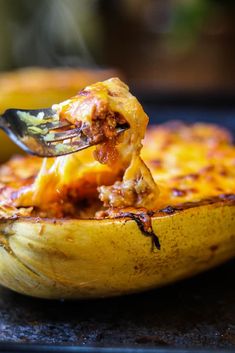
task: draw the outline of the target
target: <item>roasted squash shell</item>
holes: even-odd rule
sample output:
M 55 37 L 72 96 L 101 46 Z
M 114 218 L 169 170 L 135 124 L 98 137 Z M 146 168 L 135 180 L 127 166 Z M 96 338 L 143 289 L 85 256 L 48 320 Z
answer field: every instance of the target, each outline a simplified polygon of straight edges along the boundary
M 195 204 L 187 208 L 166 210 L 155 215 L 152 219 L 152 227 L 154 232 L 158 237 L 161 245 L 161 249 L 152 248 L 152 238 L 144 235 L 134 220 L 126 218 L 119 219 L 85 220 L 69 219 L 65 220 L 28 218 L 24 219 L 1 221 L 0 226 L 0 283 L 7 287 L 21 293 L 36 297 L 47 298 L 90 298 L 105 297 L 130 293 L 144 290 L 164 285 L 195 274 L 219 264 L 235 255 L 235 203 L 233 198 L 229 200 L 212 200 L 207 204 Z

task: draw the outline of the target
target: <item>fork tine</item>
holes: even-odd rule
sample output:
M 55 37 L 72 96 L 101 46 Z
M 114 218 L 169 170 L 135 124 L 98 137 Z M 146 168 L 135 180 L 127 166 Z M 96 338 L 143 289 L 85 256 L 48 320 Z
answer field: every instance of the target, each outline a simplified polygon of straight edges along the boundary
M 47 142 L 54 142 L 66 140 L 74 138 L 79 138 L 81 142 L 82 139 L 83 138 L 83 142 L 85 140 L 87 144 L 87 137 L 84 137 L 86 136 L 81 137 L 82 130 L 81 126 L 80 128 L 76 128 L 64 131 L 65 132 L 55 133 L 54 134 L 52 133 L 49 134 L 43 139 Z M 116 133 L 119 134 L 125 131 L 128 128 L 125 126 L 122 127 L 117 127 L 116 129 Z M 102 142 L 103 138 L 100 139 L 96 141 L 98 142 Z M 77 143 L 80 141 L 76 141 Z
M 56 122 L 48 123 L 45 122 L 46 127 L 51 130 L 54 130 L 62 128 L 72 126 L 70 125 L 72 124 L 67 121 L 54 121 Z
M 75 128 L 73 129 L 67 130 L 63 132 L 55 133 L 50 133 L 43 139 L 47 142 L 52 142 L 61 141 L 69 139 L 76 137 L 80 137 L 79 136 L 81 132 L 81 128 Z

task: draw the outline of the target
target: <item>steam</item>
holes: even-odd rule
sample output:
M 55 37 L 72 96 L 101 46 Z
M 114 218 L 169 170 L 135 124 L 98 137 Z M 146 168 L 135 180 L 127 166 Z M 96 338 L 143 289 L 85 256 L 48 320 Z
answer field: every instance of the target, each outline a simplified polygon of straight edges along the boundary
M 99 21 L 96 11 L 96 4 L 97 0 L 41 0 L 43 1 L 33 2 L 34 6 L 28 8 L 29 17 L 25 22 L 17 23 L 12 23 L 12 32 L 14 32 L 13 51 L 13 56 L 16 66 L 28 66 L 32 65 L 55 66 L 95 66 L 94 53 L 99 49 L 96 44 L 101 42 L 101 30 Z

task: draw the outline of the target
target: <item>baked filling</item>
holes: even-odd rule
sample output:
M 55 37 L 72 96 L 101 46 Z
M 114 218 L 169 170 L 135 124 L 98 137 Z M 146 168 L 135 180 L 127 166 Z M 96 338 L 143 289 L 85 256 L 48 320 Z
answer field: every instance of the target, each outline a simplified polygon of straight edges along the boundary
M 137 99 L 130 93 L 127 86 L 118 79 L 114 78 L 103 82 L 99 82 L 86 88 L 75 97 L 53 107 L 60 119 L 68 120 L 75 126 L 81 128 L 83 134 L 93 141 L 105 136 L 105 142 L 77 153 L 57 158 L 41 159 L 29 156 L 23 157 L 14 157 L 0 168 L 0 217 L 4 218 L 36 216 L 41 217 L 72 218 L 113 217 L 124 214 L 154 211 L 170 206 L 178 205 L 189 202 L 198 202 L 207 198 L 235 193 L 235 150 L 228 132 L 216 126 L 198 123 L 190 126 L 179 123 L 170 123 L 146 130 L 148 118 Z M 115 128 L 126 124 L 130 127 L 121 135 L 117 135 Z M 142 150 L 142 142 L 145 135 L 144 145 Z

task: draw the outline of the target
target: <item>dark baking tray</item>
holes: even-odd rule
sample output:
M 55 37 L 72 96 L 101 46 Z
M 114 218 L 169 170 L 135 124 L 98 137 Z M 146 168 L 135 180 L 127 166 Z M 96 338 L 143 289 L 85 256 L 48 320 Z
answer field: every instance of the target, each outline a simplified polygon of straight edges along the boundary
M 223 266 L 193 278 L 174 285 L 140 294 L 116 298 L 90 301 L 79 301 L 67 302 L 42 300 L 25 297 L 1 288 L 0 299 L 0 342 L 24 343 L 69 344 L 83 346 L 117 347 L 134 347 L 138 348 L 161 347 L 165 349 L 172 348 L 235 348 L 235 283 L 234 279 L 235 267 L 235 261 L 231 261 Z
M 150 352 L 154 351 L 160 353 L 193 351 L 213 349 L 223 350 L 227 349 L 231 350 L 235 349 L 235 260 L 195 277 L 167 287 L 139 294 L 116 298 L 88 301 L 50 301 L 30 298 L 17 294 L 6 289 L 0 287 L 0 352 L 99 352 L 112 353 Z M 152 123 L 160 122 L 171 119 L 182 120 L 190 122 L 200 120 L 224 125 L 232 131 L 235 131 L 235 107 L 217 107 L 163 104 L 149 102 L 145 105 L 146 111 L 150 114 Z

